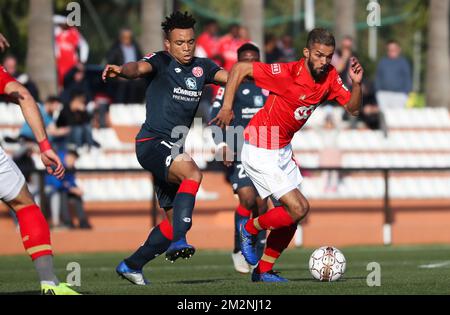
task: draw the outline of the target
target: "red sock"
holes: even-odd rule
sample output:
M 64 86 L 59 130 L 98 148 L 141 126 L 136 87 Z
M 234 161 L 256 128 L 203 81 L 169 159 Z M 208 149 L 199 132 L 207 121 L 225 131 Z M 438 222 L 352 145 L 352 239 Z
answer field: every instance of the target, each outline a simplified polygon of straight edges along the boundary
M 24 247 L 33 260 L 45 255 L 52 255 L 52 250 L 50 238 L 50 233 L 48 225 L 40 209 L 37 205 L 32 205 L 21 209 L 16 212 L 17 218 L 19 223 L 22 240 Z
M 251 214 L 251 211 L 245 208 L 245 207 L 241 205 L 240 204 L 236 210 L 237 214 L 243 217 L 249 218 Z
M 270 232 L 266 242 L 266 248 L 257 268 L 257 273 L 264 273 L 272 270 L 273 266 L 283 251 L 287 248 L 295 233 L 297 225 L 291 225 L 291 226 L 278 229 Z
M 200 183 L 197 182 L 193 180 L 185 179 L 181 182 L 181 183 L 177 192 L 178 193 L 186 193 L 191 195 L 196 196 L 197 193 L 199 189 Z
M 250 219 L 247 223 L 245 227 L 248 232 L 254 235 L 258 234 L 259 231 L 264 230 L 274 230 L 279 229 L 284 227 L 288 227 L 295 224 L 291 217 L 283 207 L 275 207 L 264 214 L 254 219 Z
M 160 224 L 159 227 L 161 232 L 167 239 L 172 240 L 173 238 L 173 228 L 168 219 L 164 219 Z

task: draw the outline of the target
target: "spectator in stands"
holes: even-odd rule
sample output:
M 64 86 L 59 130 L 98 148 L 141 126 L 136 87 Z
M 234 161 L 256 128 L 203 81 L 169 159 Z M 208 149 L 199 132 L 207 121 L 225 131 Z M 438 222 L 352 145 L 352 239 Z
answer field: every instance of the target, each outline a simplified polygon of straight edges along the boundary
M 55 41 L 55 45 L 56 61 L 58 77 L 58 85 L 60 89 L 62 89 L 65 76 L 73 67 L 79 63 L 86 63 L 89 55 L 89 46 L 85 39 L 75 26 L 71 26 L 67 25 L 67 17 L 56 15 L 53 20 L 55 27 L 54 31 Z
M 219 30 L 219 26 L 216 20 L 208 20 L 204 26 L 204 31 L 198 36 L 197 41 L 195 55 L 198 57 L 207 58 L 211 59 L 221 66 L 223 64 L 223 60 L 219 54 L 219 38 L 218 34 Z
M 64 105 L 68 103 L 72 94 L 73 90 L 81 91 L 84 93 L 87 102 L 91 101 L 93 97 L 92 96 L 92 92 L 88 81 L 86 77 L 86 67 L 81 63 L 76 64 L 69 72 L 67 72 L 64 78 L 64 82 L 63 86 L 64 88 L 61 94 L 61 100 Z
M 17 68 L 17 60 L 15 56 L 11 55 L 8 55 L 4 57 L 3 61 L 3 65 L 10 75 L 12 76 L 19 82 L 26 87 L 35 100 L 38 102 L 40 101 L 38 88 L 37 88 L 36 84 L 32 81 L 28 74 L 19 72 Z
M 350 62 L 351 58 L 354 57 L 358 58 L 358 57 L 354 49 L 354 42 L 352 36 L 344 36 L 341 41 L 339 47 L 335 52 L 332 59 L 332 64 L 336 69 L 346 87 L 350 89 L 352 88 L 352 81 L 350 78 L 349 73 L 351 65 Z M 343 120 L 348 122 L 350 128 L 354 129 L 361 125 L 361 115 L 357 117 L 350 115 L 345 111 L 343 115 Z
M 54 117 L 55 117 L 55 114 L 61 110 L 62 105 L 59 99 L 55 96 L 48 96 L 43 106 L 39 104 L 41 114 L 43 118 L 44 124 L 50 141 L 53 142 L 54 138 L 62 137 L 67 136 L 70 132 L 70 128 L 64 127 L 58 128 L 56 125 Z M 19 132 L 19 137 L 25 140 L 35 141 L 33 133 L 30 126 L 26 123 L 24 123 L 21 128 Z
M 230 71 L 232 67 L 237 61 L 237 51 L 242 45 L 250 41 L 249 38 L 249 34 L 247 29 L 237 24 L 232 24 L 229 29 L 229 32 L 220 38 L 218 44 L 218 55 L 214 60 L 226 70 Z M 209 121 L 210 108 L 211 102 L 219 87 L 212 85 L 207 87 L 206 86 L 199 105 L 199 109 L 197 115 L 205 119 L 205 121 Z
M 361 109 L 360 118 L 362 122 L 364 122 L 366 127 L 372 130 L 377 130 L 382 129 L 383 125 L 382 122 L 383 118 L 376 100 L 374 88 L 373 83 L 368 80 L 365 80 L 362 85 L 363 97 L 363 104 Z
M 219 41 L 219 53 L 224 61 L 223 68 L 228 71 L 230 71 L 232 67 L 237 61 L 237 50 L 244 44 L 250 41 L 248 37 L 248 33 L 246 29 L 237 24 L 231 25 L 228 33 L 222 37 Z
M 106 58 L 108 63 L 118 64 L 122 64 L 136 61 L 142 58 L 142 53 L 138 43 L 135 41 L 133 33 L 131 29 L 127 28 L 120 29 L 119 37 L 109 50 Z
M 320 167 L 338 168 L 341 167 L 341 161 L 342 155 L 338 145 L 338 139 L 340 131 L 334 120 L 332 107 L 327 107 L 326 112 L 325 124 L 323 130 L 320 131 L 325 149 L 320 150 L 319 161 Z M 340 180 L 340 175 L 338 171 L 332 170 L 334 171 L 322 171 L 322 179 L 324 183 L 324 191 L 336 194 Z
M 97 93 L 94 98 L 93 105 L 94 106 L 93 113 L 93 124 L 94 128 L 110 128 L 112 124 L 110 119 L 109 110 L 112 100 L 110 96 L 104 93 Z
M 134 62 L 141 59 L 143 55 L 138 44 L 134 39 L 134 36 L 132 30 L 128 28 L 124 28 L 119 32 L 119 37 L 107 53 L 106 58 L 108 64 L 124 64 L 130 62 Z M 113 82 L 109 83 L 113 92 L 112 95 L 114 103 L 142 103 L 144 99 L 145 89 L 145 80 L 141 79 L 133 80 L 127 80 L 119 78 L 119 79 Z
M 22 141 L 19 149 L 14 153 L 12 157 L 14 162 L 16 163 L 20 170 L 23 174 L 27 183 L 30 183 L 32 178 L 32 172 L 36 170 L 36 167 L 33 159 L 32 158 L 34 143 L 30 141 Z
M 266 34 L 265 39 L 265 53 L 266 63 L 273 63 L 281 61 L 281 60 L 283 56 L 283 52 L 278 48 L 277 43 L 277 38 L 275 35 L 271 34 Z
M 340 75 L 345 85 L 351 89 L 352 81 L 349 76 L 349 70 L 351 65 L 350 61 L 352 57 L 358 57 L 354 49 L 354 42 L 352 36 L 344 36 L 340 43 L 340 46 L 335 52 L 332 59 L 332 64 L 336 69 Z
M 55 44 L 56 60 L 58 75 L 58 84 L 60 88 L 62 88 L 65 75 L 78 63 L 86 63 L 89 55 L 89 46 L 85 39 L 75 26 L 71 26 L 67 25 L 67 20 L 65 16 L 55 15 L 53 20 L 55 27 L 54 31 L 55 35 Z
M 298 59 L 297 55 L 293 46 L 293 40 L 292 36 L 286 34 L 282 36 L 281 40 L 278 42 L 278 46 L 281 51 L 281 61 L 284 62 L 290 62 L 297 61 Z
M 18 151 L 14 152 L 13 159 L 16 163 L 24 176 L 32 194 L 39 198 L 37 194 L 38 189 L 36 180 L 33 180 L 32 175 L 36 168 L 32 155 L 37 148 L 36 140 L 30 126 L 25 122 L 20 129 L 18 139 L 14 139 L 13 142 L 19 142 L 20 146 Z M 56 112 L 60 110 L 61 104 L 56 96 L 49 96 L 43 105 L 38 103 L 39 107 L 44 123 L 49 140 L 54 144 L 53 141 L 55 137 L 67 135 L 70 131 L 70 128 L 57 128 L 53 117 Z M 42 210 L 48 210 L 43 207 Z
M 78 227 L 82 229 L 88 229 L 92 228 L 84 209 L 83 192 L 81 188 L 76 185 L 76 174 L 75 163 L 79 156 L 79 155 L 75 147 L 69 147 L 68 150 L 57 152 L 66 169 L 66 173 L 64 178 L 59 180 L 55 177 L 46 175 L 46 192 L 50 201 L 53 227 L 62 227 L 73 228 L 75 227 L 69 210 L 73 207 L 75 210 L 76 216 L 78 220 Z
M 412 89 L 412 76 L 410 64 L 401 54 L 401 48 L 398 42 L 393 39 L 386 44 L 386 51 L 387 55 L 381 59 L 377 66 L 375 82 L 376 98 L 381 111 L 384 111 L 389 108 L 405 108 L 408 100 L 408 95 Z
M 203 32 L 199 36 L 196 41 L 196 45 L 195 56 L 203 58 L 208 58 L 214 61 L 218 66 L 223 66 L 224 63 L 224 59 L 219 52 L 220 44 L 220 38 L 218 35 L 219 30 L 219 26 L 216 20 L 208 20 L 205 24 Z M 216 94 L 219 87 L 215 85 L 208 85 L 204 87 L 203 91 L 199 105 L 199 109 L 196 116 L 203 118 L 205 121 L 209 121 L 209 114 L 210 110 L 209 108 L 214 95 Z
M 91 123 L 92 115 L 87 111 L 86 98 L 84 92 L 79 90 L 73 90 L 70 101 L 68 105 L 65 105 L 58 118 L 56 123 L 57 127 L 70 127 L 70 132 L 67 138 L 64 139 L 63 143 L 65 144 L 69 143 L 74 144 L 78 147 L 86 145 L 90 147 L 94 146 L 99 148 L 99 144 L 93 139 Z
M 239 32 L 239 38 L 246 43 L 250 42 L 250 34 L 248 28 L 241 26 L 240 25 Z

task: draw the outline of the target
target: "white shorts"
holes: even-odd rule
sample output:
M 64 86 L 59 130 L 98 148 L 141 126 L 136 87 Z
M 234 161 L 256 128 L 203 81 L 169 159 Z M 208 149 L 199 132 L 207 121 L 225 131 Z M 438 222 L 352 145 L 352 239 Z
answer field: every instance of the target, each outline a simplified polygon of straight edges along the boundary
M 256 188 L 261 198 L 265 198 L 271 196 L 277 200 L 287 193 L 295 189 L 300 189 L 303 178 L 297 165 L 293 159 L 292 146 L 289 145 L 281 149 L 270 150 L 254 146 L 246 142 L 243 146 L 241 155 L 242 163 L 245 171 L 252 181 Z
M 0 199 L 8 202 L 15 199 L 19 194 L 21 190 L 25 183 L 25 179 L 23 175 L 15 163 L 6 155 L 4 151 L 0 147 Z

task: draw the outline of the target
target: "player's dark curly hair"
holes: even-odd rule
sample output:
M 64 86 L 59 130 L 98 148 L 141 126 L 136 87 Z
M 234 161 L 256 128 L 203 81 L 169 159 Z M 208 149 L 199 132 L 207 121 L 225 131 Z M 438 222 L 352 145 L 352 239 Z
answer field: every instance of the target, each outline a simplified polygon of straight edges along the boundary
M 180 29 L 187 29 L 194 28 L 195 23 L 196 25 L 196 20 L 188 12 L 184 12 L 184 14 L 178 11 L 176 11 L 169 16 L 165 18 L 165 22 L 161 23 L 162 28 L 166 35 L 167 38 L 170 33 L 170 32 L 177 28 Z
M 311 48 L 313 44 L 318 43 L 318 44 L 322 44 L 326 46 L 330 46 L 334 47 L 336 46 L 335 39 L 332 33 L 329 31 L 323 28 L 314 28 L 308 35 L 307 44 L 307 48 Z

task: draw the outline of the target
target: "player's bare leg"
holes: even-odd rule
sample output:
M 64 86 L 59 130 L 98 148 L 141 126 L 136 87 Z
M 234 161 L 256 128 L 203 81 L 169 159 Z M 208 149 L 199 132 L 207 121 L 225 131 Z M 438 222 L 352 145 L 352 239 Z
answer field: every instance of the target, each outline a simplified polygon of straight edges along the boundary
M 282 196 L 279 200 L 296 225 L 306 217 L 308 213 L 310 208 L 309 203 L 305 196 L 301 193 L 299 189 L 295 189 Z
M 192 215 L 195 203 L 195 199 L 202 179 L 202 174 L 199 168 L 188 154 L 184 153 L 176 157 L 169 169 L 168 181 L 172 183 L 180 185 L 173 203 L 173 238 L 172 243 L 166 252 L 166 259 L 173 262 L 180 257 L 187 259 L 191 257 L 195 252 L 195 248 L 187 243 L 186 239 L 186 235 L 192 226 Z
M 256 201 L 257 195 L 257 194 L 256 190 L 252 187 L 248 186 L 249 187 L 243 187 L 237 190 L 237 194 L 239 199 L 240 204 L 250 211 L 254 214 L 258 212 L 258 206 Z
M 172 183 L 178 184 L 182 184 L 183 180 L 190 180 L 197 181 L 199 184 L 201 181 L 203 176 L 201 171 L 191 157 L 188 154 L 184 153 L 177 156 L 171 166 L 169 170 L 168 181 Z

